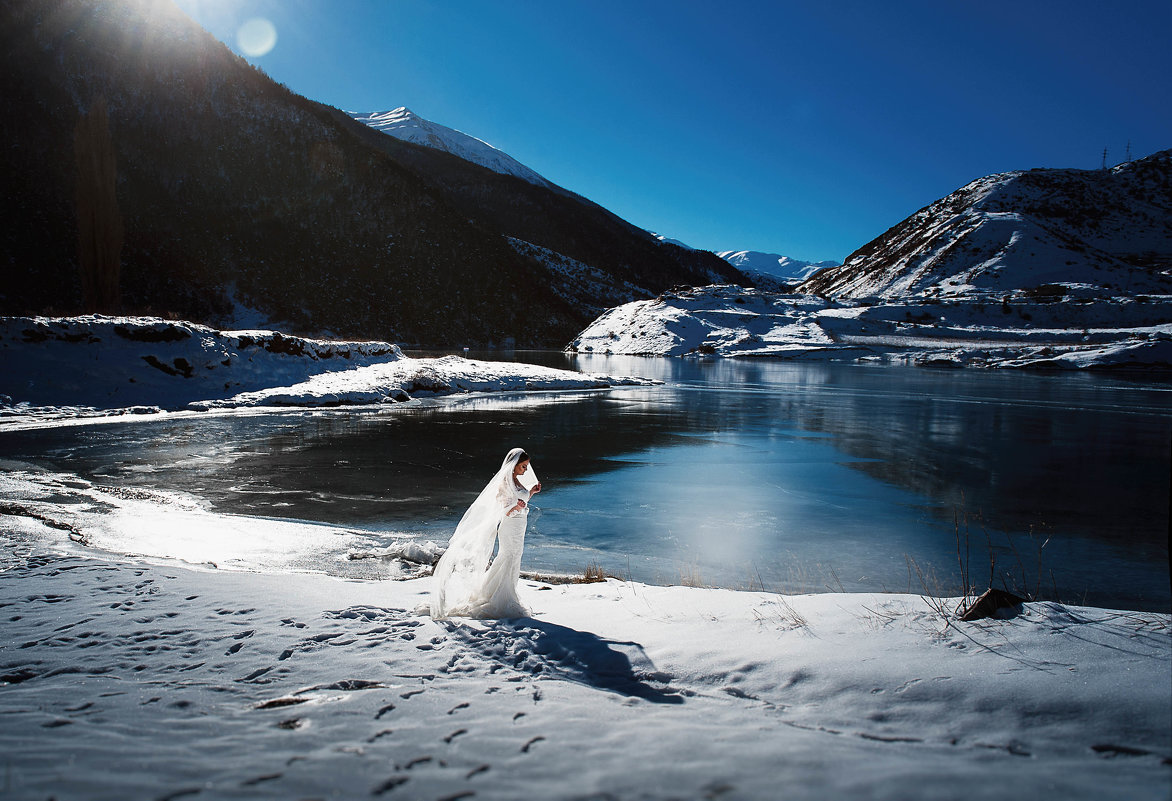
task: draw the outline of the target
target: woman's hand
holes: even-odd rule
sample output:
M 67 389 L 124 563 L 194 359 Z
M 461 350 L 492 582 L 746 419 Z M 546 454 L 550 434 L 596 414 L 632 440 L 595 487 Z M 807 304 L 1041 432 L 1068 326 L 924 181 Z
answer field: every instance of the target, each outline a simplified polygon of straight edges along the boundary
M 530 496 L 534 495 L 541 491 L 542 487 L 541 482 L 537 482 L 530 491 Z
M 518 512 L 526 506 L 526 502 L 522 499 L 518 499 L 515 506 L 510 510 L 510 513 Z

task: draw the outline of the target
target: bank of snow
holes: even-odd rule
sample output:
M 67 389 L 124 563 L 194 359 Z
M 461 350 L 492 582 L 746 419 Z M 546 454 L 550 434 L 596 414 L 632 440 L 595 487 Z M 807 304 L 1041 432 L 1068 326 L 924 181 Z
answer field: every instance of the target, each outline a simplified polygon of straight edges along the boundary
M 471 392 L 602 388 L 624 381 L 521 363 L 476 361 L 453 356 L 433 359 L 408 358 L 396 345 L 383 342 L 351 342 L 308 339 L 270 331 L 219 331 L 202 325 L 151 318 L 87 316 L 66 318 L 0 318 L 0 419 L 9 421 L 68 416 L 266 406 L 323 406 L 398 402 L 421 396 Z
M 628 303 L 606 311 L 569 344 L 570 351 L 612 354 L 677 356 L 695 354 L 848 360 L 877 359 L 923 364 L 1053 368 L 1172 367 L 1172 296 L 1158 295 L 1103 299 L 1085 295 L 1077 285 L 1057 286 L 1046 297 L 1024 292 L 1009 293 L 999 302 L 915 300 L 867 303 L 830 301 L 816 296 L 770 293 L 726 284 L 665 293 L 655 299 Z
M 401 582 L 347 581 L 316 575 L 259 575 L 52 553 L 24 553 L 6 546 L 0 602 L 6 620 L 0 650 L 0 746 L 6 756 L 5 789 L 14 798 L 212 798 L 371 797 L 513 799 L 634 798 L 841 799 L 1040 798 L 1161 800 L 1172 790 L 1172 637 L 1169 616 L 1029 602 L 1001 619 L 950 623 L 926 600 L 908 595 L 802 595 L 648 586 L 614 580 L 592 585 L 554 586 L 523 580 L 520 593 L 535 617 L 508 621 L 435 621 L 412 610 L 428 600 L 430 578 Z M 3 517 L 8 529 L 40 523 Z

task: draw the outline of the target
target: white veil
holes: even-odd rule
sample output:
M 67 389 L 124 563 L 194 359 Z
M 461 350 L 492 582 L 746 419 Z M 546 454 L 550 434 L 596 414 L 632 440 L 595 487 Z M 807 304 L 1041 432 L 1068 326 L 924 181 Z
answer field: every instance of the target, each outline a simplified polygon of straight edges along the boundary
M 431 616 L 436 619 L 446 618 L 450 611 L 464 605 L 479 589 L 496 541 L 497 528 L 504 516 L 507 508 L 498 501 L 498 493 L 512 481 L 513 471 L 525 450 L 515 447 L 506 456 L 500 468 L 463 515 L 450 541 L 447 549 L 437 564 L 433 574 L 433 598 L 430 608 Z M 527 489 L 537 482 L 531 465 L 524 477 Z

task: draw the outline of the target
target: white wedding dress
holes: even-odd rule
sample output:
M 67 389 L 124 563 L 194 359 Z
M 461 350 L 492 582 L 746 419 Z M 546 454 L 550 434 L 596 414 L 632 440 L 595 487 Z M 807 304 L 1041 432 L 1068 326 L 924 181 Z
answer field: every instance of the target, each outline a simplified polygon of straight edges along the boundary
M 501 467 L 463 516 L 433 574 L 433 596 L 429 611 L 433 618 L 464 617 L 495 619 L 527 617 L 530 613 L 518 596 L 517 590 L 528 512 L 528 501 L 536 479 L 531 465 L 524 476 L 528 486 L 520 486 L 512 474 L 524 450 L 518 448 L 509 452 Z M 519 499 L 527 503 L 521 509 L 511 512 Z M 490 560 L 495 543 L 497 550 L 496 556 Z

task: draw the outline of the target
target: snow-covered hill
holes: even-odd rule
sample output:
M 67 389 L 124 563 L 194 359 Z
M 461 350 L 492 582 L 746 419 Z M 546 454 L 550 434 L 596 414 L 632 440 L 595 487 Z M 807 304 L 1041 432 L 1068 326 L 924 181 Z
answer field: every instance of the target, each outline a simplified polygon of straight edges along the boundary
M 1057 302 L 1020 293 L 993 305 L 962 300 L 895 301 L 883 304 L 839 303 L 811 295 L 789 295 L 731 286 L 710 286 L 691 290 L 668 292 L 652 300 L 636 301 L 608 310 L 576 337 L 567 350 L 584 353 L 675 356 L 696 355 L 767 357 L 840 360 L 876 360 L 938 366 L 1024 367 L 1058 369 L 1097 368 L 1172 368 L 1172 296 L 1140 296 L 1087 303 Z
M 555 186 L 536 172 L 486 142 L 461 132 L 422 118 L 405 107 L 401 107 L 390 111 L 365 113 L 347 112 L 355 120 L 402 140 L 444 151 L 502 174 L 515 176 L 539 186 L 550 188 Z
M 993 175 L 981 178 L 921 210 L 849 256 L 842 266 L 819 272 L 804 283 L 801 289 L 837 299 L 969 299 L 995 302 L 1017 289 L 1056 297 L 1099 298 L 1172 291 L 1172 151 L 1166 151 L 1104 171 L 1043 169 Z

